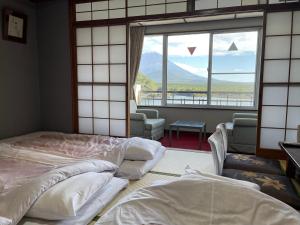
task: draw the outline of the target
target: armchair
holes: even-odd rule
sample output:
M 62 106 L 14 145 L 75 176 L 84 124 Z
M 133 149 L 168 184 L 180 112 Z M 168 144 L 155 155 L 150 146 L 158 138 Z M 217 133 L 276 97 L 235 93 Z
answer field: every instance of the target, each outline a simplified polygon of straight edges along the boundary
M 233 116 L 233 120 L 234 121 L 225 123 L 228 136 L 228 151 L 230 152 L 234 152 L 250 154 L 255 154 L 256 149 L 256 145 L 257 123 L 257 114 L 255 113 L 234 113 Z
M 161 118 L 159 118 L 159 114 L 158 110 L 152 109 L 137 109 L 135 102 L 132 99 L 130 103 L 131 107 L 130 119 L 131 125 L 130 123 L 131 131 L 131 136 L 143 137 L 146 138 L 150 139 L 157 140 L 163 137 L 164 133 L 165 119 Z

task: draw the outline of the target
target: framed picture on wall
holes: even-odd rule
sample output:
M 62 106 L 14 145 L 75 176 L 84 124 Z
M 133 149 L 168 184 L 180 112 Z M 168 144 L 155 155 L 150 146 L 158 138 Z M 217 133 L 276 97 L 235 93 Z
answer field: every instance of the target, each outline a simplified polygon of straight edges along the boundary
M 27 16 L 23 14 L 7 8 L 3 8 L 3 39 L 22 43 L 26 43 L 26 38 L 27 20 Z

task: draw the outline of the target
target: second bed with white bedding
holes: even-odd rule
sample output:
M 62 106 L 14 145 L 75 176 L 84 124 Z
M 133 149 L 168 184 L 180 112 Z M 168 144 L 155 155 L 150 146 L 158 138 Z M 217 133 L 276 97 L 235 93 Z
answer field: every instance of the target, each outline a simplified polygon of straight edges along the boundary
M 97 214 L 103 210 L 110 201 L 123 189 L 128 185 L 128 181 L 124 179 L 116 178 L 112 178 L 112 180 L 107 184 L 105 188 L 100 190 L 94 194 L 94 197 L 82 207 L 76 216 L 68 219 L 62 220 L 54 220 L 50 221 L 50 220 L 37 219 L 25 217 L 20 221 L 18 225 L 85 225 L 89 223 Z

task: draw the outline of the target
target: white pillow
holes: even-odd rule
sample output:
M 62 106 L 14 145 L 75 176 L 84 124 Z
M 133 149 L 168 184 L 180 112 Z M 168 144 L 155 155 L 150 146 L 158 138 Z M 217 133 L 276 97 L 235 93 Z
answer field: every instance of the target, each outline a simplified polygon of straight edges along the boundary
M 12 224 L 12 220 L 7 218 L 5 218 L 0 216 L 0 224 L 3 225 L 8 225 Z
M 76 216 L 81 207 L 91 198 L 93 194 L 102 188 L 112 179 L 113 175 L 110 173 L 101 173 L 89 172 L 72 177 L 57 184 L 42 194 L 26 214 L 27 217 L 37 218 L 49 220 L 61 220 Z
M 129 138 L 126 144 L 126 150 L 124 159 L 129 160 L 142 160 L 140 161 L 148 160 L 152 160 L 160 147 L 161 147 L 161 143 L 157 141 L 146 139 L 141 138 L 137 137 L 132 137 L 134 138 Z
M 185 170 L 185 175 L 181 176 L 184 177 L 199 176 L 211 178 L 217 180 L 224 181 L 230 183 L 239 185 L 250 188 L 256 190 L 260 191 L 260 186 L 254 183 L 247 181 L 239 180 L 217 175 L 205 173 L 199 172 L 201 171 L 190 169 L 188 166 Z

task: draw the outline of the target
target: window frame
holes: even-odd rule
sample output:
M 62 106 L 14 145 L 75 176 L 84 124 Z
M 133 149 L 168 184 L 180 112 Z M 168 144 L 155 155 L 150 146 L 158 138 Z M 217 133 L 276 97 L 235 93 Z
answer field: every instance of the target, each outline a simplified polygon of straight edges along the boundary
M 258 110 L 259 96 L 260 72 L 261 55 L 262 27 L 258 26 L 253 27 L 234 28 L 222 29 L 203 30 L 195 31 L 168 32 L 160 33 L 145 33 L 145 36 L 162 36 L 163 42 L 163 46 L 162 53 L 163 51 L 162 62 L 162 94 L 161 105 L 137 105 L 143 107 L 181 108 L 219 109 L 240 110 Z M 255 67 L 254 97 L 254 106 L 235 106 L 215 105 L 211 105 L 211 89 L 212 85 L 211 82 L 212 78 L 213 48 L 213 38 L 215 34 L 230 33 L 235 33 L 250 32 L 255 30 L 258 34 L 257 39 L 256 62 Z M 168 70 L 167 66 L 168 54 L 168 36 L 185 35 L 189 34 L 209 34 L 209 41 L 208 70 L 207 93 L 207 104 L 198 105 L 194 104 L 167 104 L 167 90 L 168 82 L 167 84 Z

